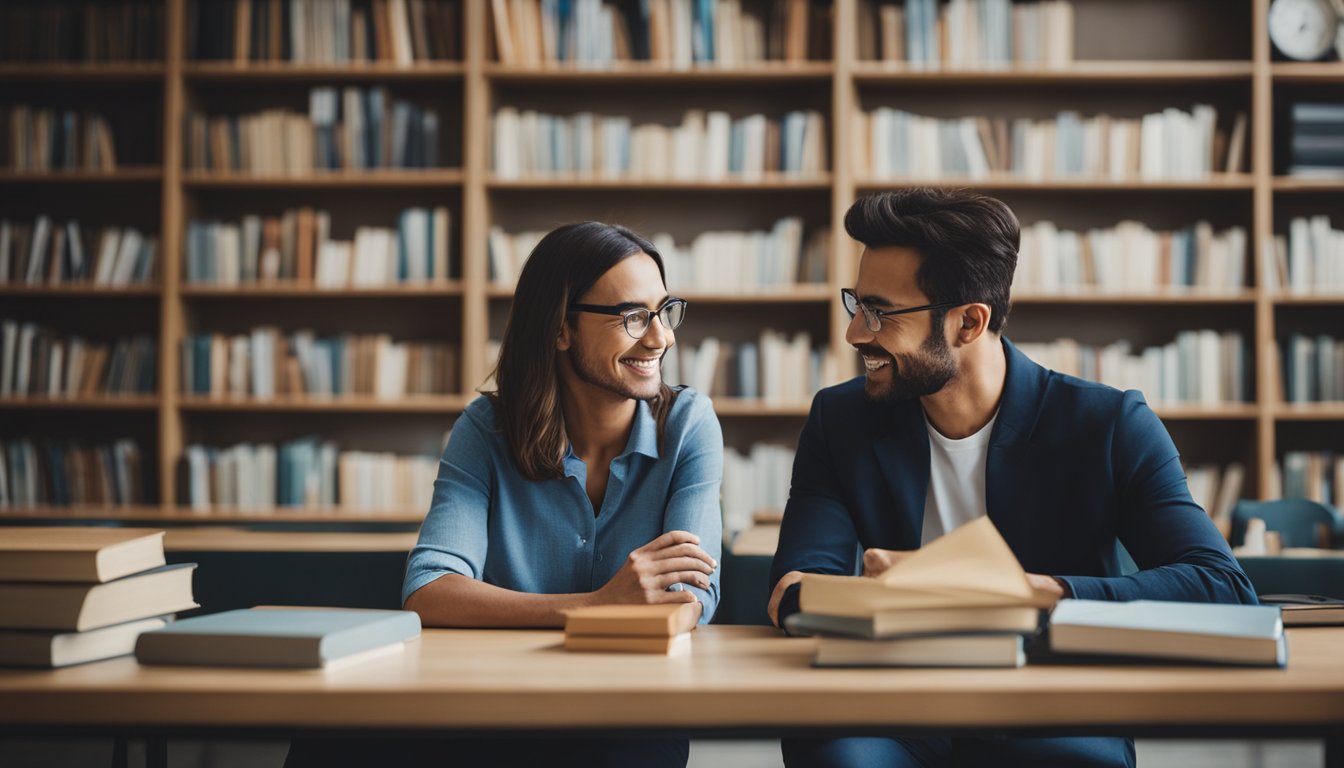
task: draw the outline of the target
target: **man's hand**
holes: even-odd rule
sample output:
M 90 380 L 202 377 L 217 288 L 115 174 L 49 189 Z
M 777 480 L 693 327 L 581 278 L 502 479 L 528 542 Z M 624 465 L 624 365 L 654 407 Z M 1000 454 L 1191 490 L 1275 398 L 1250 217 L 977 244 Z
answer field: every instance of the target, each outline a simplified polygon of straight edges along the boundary
M 1028 573 L 1027 578 L 1034 591 L 1038 594 L 1043 595 L 1057 599 L 1070 596 L 1062 583 L 1053 577 L 1039 574 Z
M 864 551 L 863 558 L 863 577 L 876 577 L 918 550 L 891 550 L 876 548 L 869 548 Z
M 686 591 L 666 591 L 672 584 L 687 584 L 705 589 L 710 587 L 710 575 L 718 565 L 699 545 L 699 537 L 685 531 L 671 531 L 630 553 L 625 563 L 609 582 L 593 593 L 593 604 L 643 604 L 696 602 L 696 594 Z
M 767 610 L 769 618 L 775 626 L 779 626 L 778 611 L 783 595 L 789 587 L 801 581 L 804 574 L 798 571 L 791 571 L 784 575 L 777 584 L 770 598 Z

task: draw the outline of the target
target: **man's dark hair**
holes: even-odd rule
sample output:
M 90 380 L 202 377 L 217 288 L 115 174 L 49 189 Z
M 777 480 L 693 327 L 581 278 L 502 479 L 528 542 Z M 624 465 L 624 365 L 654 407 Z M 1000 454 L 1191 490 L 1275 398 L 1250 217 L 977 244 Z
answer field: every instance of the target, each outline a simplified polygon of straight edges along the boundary
M 857 200 L 846 213 L 844 223 L 849 235 L 869 248 L 908 247 L 917 250 L 922 260 L 916 276 L 918 285 L 932 303 L 948 302 L 985 303 L 992 309 L 988 329 L 1000 333 L 1010 311 L 1010 293 L 1020 240 L 1019 222 L 1006 203 L 965 189 L 911 188 L 865 196 Z

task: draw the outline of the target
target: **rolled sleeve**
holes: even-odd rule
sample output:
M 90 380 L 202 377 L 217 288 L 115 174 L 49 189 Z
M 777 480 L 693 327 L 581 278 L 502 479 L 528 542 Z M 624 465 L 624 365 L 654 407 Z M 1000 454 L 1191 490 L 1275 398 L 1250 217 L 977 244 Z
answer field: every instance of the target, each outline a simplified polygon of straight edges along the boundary
M 490 452 L 483 426 L 468 412 L 455 424 L 441 460 L 430 509 L 421 527 L 417 542 L 409 555 L 401 596 L 403 605 L 410 596 L 425 585 L 448 573 L 481 579 L 487 552 L 491 487 Z

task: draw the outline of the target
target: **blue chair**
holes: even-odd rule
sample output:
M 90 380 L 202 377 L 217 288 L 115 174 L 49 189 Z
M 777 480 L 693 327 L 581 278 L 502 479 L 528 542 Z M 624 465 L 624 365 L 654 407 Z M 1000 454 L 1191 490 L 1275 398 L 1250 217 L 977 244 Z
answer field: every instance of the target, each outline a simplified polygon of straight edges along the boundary
M 1233 509 L 1231 539 L 1232 545 L 1237 546 L 1243 544 L 1248 521 L 1254 517 L 1263 520 L 1268 530 L 1278 532 L 1283 547 L 1332 547 L 1344 531 L 1344 519 L 1336 509 L 1321 503 L 1304 499 L 1280 499 L 1268 501 L 1239 501 Z

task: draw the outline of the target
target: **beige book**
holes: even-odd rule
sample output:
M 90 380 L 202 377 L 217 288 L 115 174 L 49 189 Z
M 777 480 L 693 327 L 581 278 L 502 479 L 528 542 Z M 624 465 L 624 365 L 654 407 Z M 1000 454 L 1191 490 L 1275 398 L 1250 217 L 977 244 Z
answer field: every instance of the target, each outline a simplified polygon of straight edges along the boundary
M 985 517 L 963 526 L 918 550 L 877 578 L 812 574 L 803 575 L 799 606 L 803 612 L 837 616 L 867 617 L 877 612 L 907 609 L 1012 606 L 1050 607 L 1055 598 L 1035 592 L 1018 561 L 989 518 Z
M 33 582 L 104 582 L 164 565 L 163 531 L 148 532 L 137 529 L 86 527 L 6 527 L 0 535 L 0 581 Z
M 0 631 L 0 665 L 56 668 L 132 654 L 139 634 L 164 627 L 172 616 L 168 616 L 150 618 L 83 632 Z
M 0 627 L 18 629 L 67 630 L 83 631 L 199 607 L 192 598 L 192 573 L 196 564 L 164 566 L 99 584 L 75 583 L 0 583 Z
M 250 42 L 251 20 L 251 0 L 235 0 L 235 32 L 234 51 L 235 61 L 239 63 L 245 63 L 249 60 L 250 52 L 249 46 Z
M 491 6 L 497 58 L 501 64 L 510 65 L 518 63 L 518 55 L 515 51 L 514 44 L 514 34 L 508 11 L 509 0 L 491 0 Z
M 578 636 L 566 634 L 564 641 L 564 650 L 574 652 L 605 652 L 658 654 L 672 656 L 684 655 L 690 652 L 691 635 L 684 633 L 670 637 L 642 636 Z
M 795 62 L 807 61 L 808 22 L 808 8 L 806 0 L 788 0 L 785 39 L 785 60 Z
M 701 614 L 698 603 L 671 603 L 648 605 L 601 605 L 566 610 L 565 632 L 567 639 L 571 636 L 632 636 L 662 638 L 687 633 L 694 629 Z
M 1227 147 L 1227 153 L 1224 169 L 1226 173 L 1238 173 L 1242 171 L 1243 165 L 1243 158 L 1245 151 L 1245 141 L 1247 129 L 1247 113 L 1239 112 L 1236 116 Z M 1216 159 L 1213 167 L 1217 168 Z

